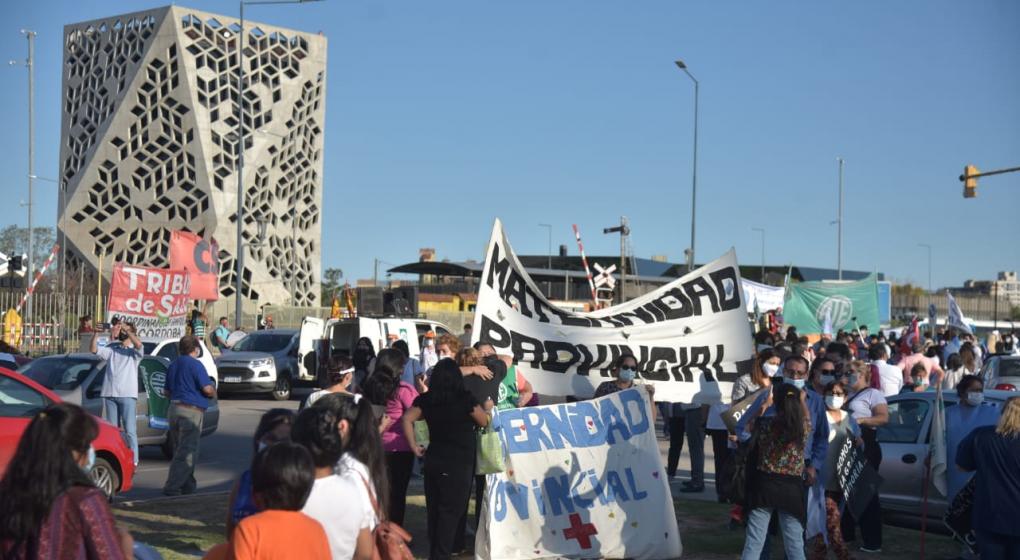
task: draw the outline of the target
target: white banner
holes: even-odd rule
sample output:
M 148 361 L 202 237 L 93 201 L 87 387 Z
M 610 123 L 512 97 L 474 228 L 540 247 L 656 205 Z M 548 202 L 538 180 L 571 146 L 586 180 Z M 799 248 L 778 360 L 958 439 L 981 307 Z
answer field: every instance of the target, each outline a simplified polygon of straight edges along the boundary
M 494 422 L 506 451 L 507 471 L 487 477 L 488 487 L 475 547 L 477 559 L 600 558 L 669 559 L 681 557 L 682 549 L 671 494 L 662 464 L 646 392 L 641 387 L 618 392 L 596 400 L 498 411 Z
M 965 321 L 961 310 L 955 299 L 947 289 L 946 293 L 948 300 L 948 316 L 947 318 L 948 326 L 969 334 L 973 334 L 970 327 Z
M 599 384 L 613 379 L 613 366 L 622 354 L 629 353 L 637 357 L 639 383 L 654 384 L 656 401 L 711 403 L 729 400 L 732 383 L 739 375 L 750 372 L 752 352 L 750 329 L 742 300 L 739 271 L 733 251 L 660 288 L 626 303 L 588 313 L 569 311 L 552 305 L 527 275 L 505 237 L 500 221 L 496 220 L 490 241 L 475 313 L 473 339 L 492 343 L 499 353 L 513 354 L 521 373 L 529 380 L 537 393 L 545 395 L 591 397 Z
M 747 313 L 754 313 L 756 300 L 759 312 L 764 313 L 773 309 L 782 308 L 785 295 L 785 288 L 781 287 L 776 287 L 751 281 L 746 279 L 742 279 L 741 284 L 743 291 L 745 303 L 745 309 Z

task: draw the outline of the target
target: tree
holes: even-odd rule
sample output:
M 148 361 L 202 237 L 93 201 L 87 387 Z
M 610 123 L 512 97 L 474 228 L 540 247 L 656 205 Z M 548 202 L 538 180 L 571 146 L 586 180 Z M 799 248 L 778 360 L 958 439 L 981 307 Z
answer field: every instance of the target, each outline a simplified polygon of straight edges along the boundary
M 28 247 L 28 228 L 10 225 L 0 229 L 0 251 L 9 256 L 17 254 L 27 253 Z M 34 227 L 33 232 L 33 263 L 37 270 L 49 255 L 52 249 L 56 238 L 55 229 L 51 227 Z
M 321 305 L 330 305 L 335 291 L 342 286 L 340 281 L 343 276 L 342 270 L 338 268 L 328 268 L 324 270 L 321 286 Z
M 1020 321 L 1020 306 L 1014 306 L 1011 310 L 1011 319 L 1014 321 Z

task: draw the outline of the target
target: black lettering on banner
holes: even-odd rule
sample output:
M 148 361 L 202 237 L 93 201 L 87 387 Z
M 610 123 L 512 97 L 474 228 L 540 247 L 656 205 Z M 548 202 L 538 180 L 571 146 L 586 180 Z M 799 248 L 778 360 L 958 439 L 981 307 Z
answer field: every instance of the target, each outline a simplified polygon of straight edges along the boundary
M 659 368 L 660 363 L 674 363 L 676 360 L 676 352 L 674 348 L 655 347 L 649 348 L 649 361 L 648 366 L 643 370 L 641 375 L 644 379 L 656 381 L 670 381 L 671 377 L 668 370 L 664 368 Z
M 703 310 L 700 297 L 706 297 L 709 299 L 710 307 L 714 312 L 718 312 L 719 308 L 718 301 L 716 296 L 708 282 L 702 277 L 696 277 L 683 284 L 685 292 L 689 297 L 692 303 L 694 310 L 694 316 L 702 316 Z
M 486 276 L 486 283 L 488 287 L 499 291 L 502 299 L 504 285 L 506 280 L 506 275 L 510 268 L 510 262 L 500 257 L 499 244 L 494 244 L 492 248 L 492 253 L 487 261 L 491 264 L 488 272 Z
M 495 349 L 503 349 L 510 348 L 511 344 L 511 337 L 509 332 L 486 315 L 482 315 L 481 330 L 479 340 L 492 345 Z
M 654 322 L 662 322 L 666 320 L 669 312 L 668 306 L 663 300 L 663 298 L 651 300 L 647 305 L 644 306 L 647 310 L 650 313 L 654 316 L 655 320 Z
M 694 314 L 694 307 L 690 300 L 679 287 L 674 287 L 666 292 L 657 302 L 664 306 L 665 320 L 671 320 L 687 318 Z
M 881 479 L 879 475 L 866 461 L 854 438 L 845 437 L 841 442 L 837 440 L 833 444 L 839 445 L 839 453 L 836 460 L 835 470 L 838 482 L 848 508 L 855 517 L 860 519 L 872 498 L 876 494 L 881 483 Z
M 739 308 L 741 304 L 741 288 L 737 279 L 735 270 L 730 267 L 711 272 L 710 276 L 715 284 L 716 290 L 720 297 L 720 306 L 721 311 L 728 311 L 734 309 Z M 730 297 L 727 297 L 727 280 L 730 286 Z
M 543 358 L 543 344 L 541 340 L 519 333 L 511 331 L 511 350 L 516 360 L 521 363 L 529 365 L 530 367 L 539 368 Z
M 546 360 L 542 363 L 542 370 L 560 373 L 566 373 L 568 369 L 580 361 L 582 355 L 573 344 L 559 341 L 547 341 L 544 343 Z M 565 361 L 560 360 L 561 353 L 567 354 L 571 357 Z

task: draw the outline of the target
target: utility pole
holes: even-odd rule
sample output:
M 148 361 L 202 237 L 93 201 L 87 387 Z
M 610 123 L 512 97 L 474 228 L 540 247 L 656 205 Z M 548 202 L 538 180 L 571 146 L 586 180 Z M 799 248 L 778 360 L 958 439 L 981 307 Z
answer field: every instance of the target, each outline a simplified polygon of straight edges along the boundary
M 25 63 L 28 73 L 28 205 L 27 275 L 26 280 L 26 289 L 34 281 L 34 268 L 33 259 L 34 255 L 33 222 L 34 167 L 34 41 L 37 34 L 33 31 L 25 29 L 20 29 L 21 34 L 25 35 L 28 43 L 28 56 Z M 33 318 L 33 298 L 29 297 L 26 303 L 26 310 L 24 320 L 24 325 L 31 325 Z M 11 61 L 10 65 L 16 65 L 17 61 Z
M 837 221 L 838 233 L 838 247 L 837 266 L 838 280 L 843 281 L 842 257 L 843 245 L 843 176 L 844 162 L 843 158 L 839 157 L 837 159 L 839 166 L 839 182 L 838 217 Z
M 625 290 L 626 282 L 626 239 L 630 232 L 626 216 L 621 216 L 619 226 L 603 229 L 604 234 L 616 233 L 620 233 L 620 264 L 619 266 L 620 280 L 619 302 L 623 304 L 626 300 Z
M 379 259 L 375 257 L 374 261 L 373 284 L 373 286 L 378 286 L 378 273 Z

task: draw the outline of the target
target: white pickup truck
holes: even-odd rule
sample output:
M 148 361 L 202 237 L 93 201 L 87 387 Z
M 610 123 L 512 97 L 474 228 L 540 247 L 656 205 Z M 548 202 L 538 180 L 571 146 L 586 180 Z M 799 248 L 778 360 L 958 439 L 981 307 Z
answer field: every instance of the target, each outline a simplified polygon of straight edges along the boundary
M 391 334 L 407 342 L 412 358 L 420 355 L 422 340 L 427 332 L 431 331 L 438 337 L 452 332 L 448 327 L 436 321 L 410 318 L 376 318 L 362 317 L 351 319 L 323 319 L 315 317 L 305 317 L 302 321 L 297 352 L 299 376 L 300 381 L 316 381 L 319 369 L 324 367 L 330 356 L 337 355 L 351 356 L 356 343 L 362 337 L 369 338 L 376 353 L 387 346 Z

